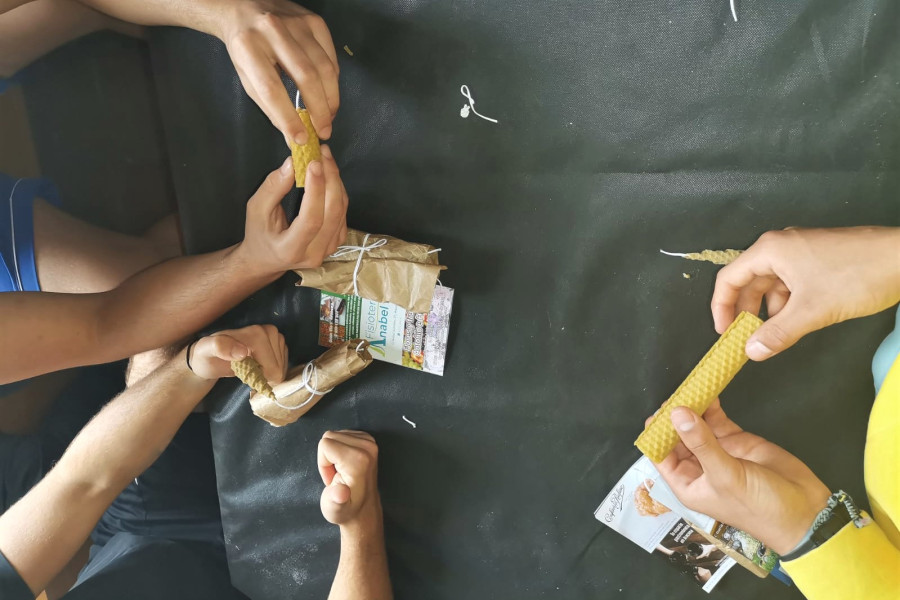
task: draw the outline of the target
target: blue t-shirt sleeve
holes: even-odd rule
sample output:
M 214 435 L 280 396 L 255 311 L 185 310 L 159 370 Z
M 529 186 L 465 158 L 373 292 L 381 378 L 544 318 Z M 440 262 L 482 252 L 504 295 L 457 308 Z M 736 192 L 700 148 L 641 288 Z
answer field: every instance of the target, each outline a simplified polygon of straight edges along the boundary
M 5 600 L 34 600 L 35 596 L 31 591 L 15 569 L 8 561 L 4 555 L 0 551 L 0 599 Z

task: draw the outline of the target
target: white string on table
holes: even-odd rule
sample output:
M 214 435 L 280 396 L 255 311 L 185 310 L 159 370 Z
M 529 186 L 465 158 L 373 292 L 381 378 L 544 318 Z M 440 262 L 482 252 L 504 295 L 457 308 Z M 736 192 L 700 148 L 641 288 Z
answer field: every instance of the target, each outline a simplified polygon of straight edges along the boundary
M 318 390 L 318 370 L 315 361 L 310 361 L 304 368 L 301 379 L 288 388 L 289 391 L 282 393 L 281 397 L 283 398 L 291 395 L 302 389 L 306 389 L 311 395 L 306 401 L 296 406 L 287 406 L 280 403 L 277 396 L 272 401 L 278 406 L 286 410 L 296 410 L 303 407 L 313 400 L 317 396 L 323 396 L 334 389 Z
M 736 0 L 730 0 L 730 6 L 733 18 L 735 22 L 738 22 L 738 19 L 736 7 Z
M 415 429 L 417 427 L 415 423 L 407 418 L 405 415 L 402 415 L 402 419 L 409 424 Z
M 660 252 L 664 254 L 669 256 L 682 257 L 682 258 L 688 256 L 684 253 L 678 253 L 668 252 L 664 250 L 660 249 Z
M 463 84 L 460 89 L 463 96 L 468 99 L 468 104 L 465 104 L 460 111 L 460 116 L 463 118 L 467 118 L 471 112 L 477 116 L 487 121 L 497 124 L 498 121 L 481 114 L 475 109 L 475 101 L 471 94 L 467 85 Z
M 371 234 L 367 233 L 363 239 L 362 245 L 358 246 L 339 246 L 337 251 L 330 256 L 336 258 L 352 252 L 359 252 L 353 275 L 353 283 L 354 295 L 359 296 L 357 284 L 358 273 L 361 266 L 362 259 L 366 253 L 376 248 L 383 246 L 387 243 L 387 239 L 383 238 L 376 241 L 369 245 L 367 243 Z

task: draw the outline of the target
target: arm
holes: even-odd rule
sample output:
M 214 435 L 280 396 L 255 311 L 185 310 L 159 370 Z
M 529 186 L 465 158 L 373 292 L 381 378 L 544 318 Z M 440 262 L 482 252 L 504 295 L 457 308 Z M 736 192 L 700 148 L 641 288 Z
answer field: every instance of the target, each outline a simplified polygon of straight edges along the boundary
M 191 28 L 214 36 L 224 42 L 247 93 L 284 135 L 286 140 L 304 144 L 307 140 L 307 132 L 295 110 L 293 101 L 282 83 L 279 67 L 297 84 L 319 137 L 328 140 L 332 130 L 331 123 L 339 107 L 338 68 L 337 57 L 328 27 L 321 18 L 308 10 L 287 0 L 200 0 L 189 2 L 181 0 L 81 0 L 85 5 L 122 20 L 143 25 L 170 25 Z
M 764 360 L 790 347 L 806 334 L 845 320 L 874 314 L 900 302 L 900 228 L 856 227 L 840 229 L 794 229 L 767 232 L 734 262 L 722 269 L 718 274 L 711 306 L 717 332 L 722 333 L 741 310 L 759 314 L 762 298 L 766 299 L 769 318 L 748 341 L 745 351 L 752 360 Z
M 346 197 L 334 159 L 325 151 L 322 161 L 310 164 L 305 195 L 297 218 L 289 225 L 280 202 L 294 184 L 290 158 L 279 171 L 272 172 L 248 204 L 244 241 L 231 248 L 210 254 L 173 259 L 139 273 L 111 291 L 96 294 L 0 293 L 0 313 L 3 317 L 0 340 L 0 384 L 60 369 L 117 360 L 145 350 L 171 344 L 203 327 L 256 290 L 275 280 L 286 270 L 302 265 L 317 265 L 334 250 L 346 234 Z
M 319 445 L 318 454 L 319 471 L 326 486 L 321 498 L 321 509 L 327 521 L 340 525 L 341 551 L 338 568 L 328 600 L 389 600 L 393 598 L 390 582 L 384 539 L 382 510 L 377 488 L 377 445 L 369 434 L 357 431 L 325 432 Z
M 780 554 L 787 554 L 797 547 L 819 513 L 826 505 L 830 491 L 800 460 L 774 444 L 743 430 L 726 416 L 717 400 L 701 418 L 685 407 L 672 411 L 672 421 L 682 441 L 671 454 L 657 466 L 662 477 L 685 506 L 746 531 Z M 849 522 L 844 528 L 820 547 L 783 565 L 805 596 L 811 600 L 835 600 L 843 598 L 887 598 L 895 596 L 900 583 L 900 550 L 892 545 L 876 523 L 860 528 Z
M 131 480 L 151 465 L 167 446 L 187 416 L 211 388 L 217 378 L 230 373 L 230 359 L 250 353 L 270 371 L 285 374 L 284 340 L 274 327 L 253 326 L 239 330 L 224 332 L 202 339 L 192 347 L 192 371 L 187 368 L 184 350 L 164 365 L 113 400 L 80 432 L 54 469 L 22 499 L 0 517 L 0 550 L 35 594 L 41 591 L 78 551 L 106 509 Z
M 54 49 L 70 41 L 93 32 L 113 27 L 120 32 L 135 35 L 140 34 L 140 28 L 120 22 L 85 6 L 73 0 L 35 0 L 7 12 L 0 8 L 0 77 L 11 76 L 34 60 Z

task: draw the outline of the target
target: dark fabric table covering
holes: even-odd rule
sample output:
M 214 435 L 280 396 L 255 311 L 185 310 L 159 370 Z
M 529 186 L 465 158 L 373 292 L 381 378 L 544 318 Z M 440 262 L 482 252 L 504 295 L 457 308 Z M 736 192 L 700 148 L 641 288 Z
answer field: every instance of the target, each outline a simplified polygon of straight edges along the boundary
M 380 480 L 392 577 L 398 599 L 704 598 L 697 584 L 594 520 L 591 512 L 639 453 L 631 446 L 645 418 L 667 397 L 716 338 L 708 308 L 716 267 L 662 256 L 659 252 L 748 246 L 765 230 L 790 226 L 900 225 L 900 37 L 900 5 L 890 0 L 738 3 L 740 22 L 732 23 L 727 1 L 639 2 L 404 2 L 330 2 L 312 5 L 331 26 L 341 63 L 342 104 L 332 144 L 351 198 L 348 222 L 358 228 L 443 247 L 444 283 L 457 289 L 446 374 L 443 379 L 380 363 L 338 388 L 297 424 L 277 430 L 251 415 L 246 391 L 228 380 L 213 391 L 213 440 L 229 561 L 234 584 L 253 598 L 325 597 L 337 563 L 339 535 L 319 514 L 315 447 L 326 429 L 357 428 L 373 432 L 380 445 Z M 206 251 L 239 241 L 245 200 L 287 153 L 280 135 L 243 93 L 222 45 L 192 31 L 160 30 L 150 42 L 177 198 L 190 251 Z M 813 334 L 784 356 L 746 367 L 722 397 L 735 421 L 798 454 L 831 486 L 845 488 L 865 505 L 862 464 L 866 425 L 873 394 L 869 360 L 892 320 L 886 313 Z M 219 325 L 273 322 L 285 332 L 295 364 L 315 356 L 317 291 L 295 289 L 290 273 L 231 312 Z M 721 598 L 800 598 L 798 591 L 735 569 L 713 594 Z M 471 89 L 478 111 L 501 122 L 460 117 L 462 83 Z

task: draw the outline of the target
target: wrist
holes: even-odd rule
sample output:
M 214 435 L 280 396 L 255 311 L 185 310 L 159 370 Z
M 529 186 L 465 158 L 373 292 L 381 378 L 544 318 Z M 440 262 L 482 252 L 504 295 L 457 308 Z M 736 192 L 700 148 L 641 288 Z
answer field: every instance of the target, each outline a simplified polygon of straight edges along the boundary
M 361 542 L 369 539 L 375 538 L 379 539 L 383 538 L 383 512 L 380 504 L 380 500 L 376 500 L 363 507 L 360 511 L 353 519 L 339 525 L 342 539 L 349 541 Z
M 226 251 L 225 260 L 227 266 L 226 271 L 233 276 L 249 279 L 260 288 L 273 282 L 283 275 L 285 270 L 274 269 L 270 266 L 264 264 L 252 255 L 252 250 L 247 246 L 246 242 L 242 241 Z

